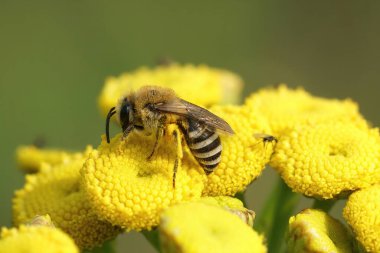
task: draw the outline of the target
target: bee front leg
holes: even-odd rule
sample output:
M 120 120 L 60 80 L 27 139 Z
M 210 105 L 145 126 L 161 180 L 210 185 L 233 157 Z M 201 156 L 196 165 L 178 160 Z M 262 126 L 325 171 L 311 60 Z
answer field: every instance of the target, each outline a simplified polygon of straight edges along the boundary
M 123 132 L 123 134 L 121 138 L 122 142 L 123 141 L 127 138 L 128 134 L 132 131 L 134 127 L 133 125 L 129 125 Z
M 176 143 L 176 156 L 174 164 L 173 175 L 173 188 L 175 188 L 176 175 L 178 167 L 179 166 L 181 161 L 182 161 L 183 156 L 182 143 L 180 134 L 178 129 L 176 129 L 173 131 L 173 135 Z
M 152 151 L 148 157 L 147 156 L 147 160 L 150 160 L 153 156 L 156 151 L 157 150 L 159 141 L 160 141 L 164 134 L 164 128 L 163 126 L 159 126 L 157 129 L 156 134 L 156 138 L 154 146 Z

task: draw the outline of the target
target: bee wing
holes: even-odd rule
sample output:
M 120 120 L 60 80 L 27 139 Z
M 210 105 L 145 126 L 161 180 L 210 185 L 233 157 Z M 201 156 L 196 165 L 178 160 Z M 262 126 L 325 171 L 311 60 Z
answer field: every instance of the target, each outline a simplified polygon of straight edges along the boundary
M 155 104 L 155 108 L 160 111 L 180 115 L 191 118 L 195 120 L 203 123 L 207 126 L 214 128 L 228 134 L 234 134 L 234 132 L 227 122 L 221 118 L 207 110 L 203 108 L 191 103 L 179 98 L 169 101 L 165 103 Z

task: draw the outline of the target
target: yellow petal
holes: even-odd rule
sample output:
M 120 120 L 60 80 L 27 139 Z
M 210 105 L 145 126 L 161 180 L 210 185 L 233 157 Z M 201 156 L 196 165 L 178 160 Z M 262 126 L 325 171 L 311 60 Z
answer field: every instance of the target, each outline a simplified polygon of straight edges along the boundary
M 282 136 L 277 144 L 276 149 L 271 161 L 271 165 L 278 170 L 285 182 L 295 191 L 306 195 L 325 199 L 329 199 L 380 182 L 380 139 L 378 129 L 358 128 L 353 124 L 345 123 L 334 122 L 322 124 L 298 126 L 292 131 Z
M 175 64 L 168 66 L 159 66 L 151 69 L 147 68 L 141 68 L 134 71 L 125 73 L 119 77 L 112 77 L 108 78 L 99 98 L 99 105 L 103 115 L 106 115 L 111 107 L 115 106 L 120 98 L 130 92 L 146 85 L 158 85 L 164 87 L 171 88 L 176 92 L 178 96 L 200 106 L 208 106 L 221 103 L 235 103 L 239 101 L 242 88 L 242 81 L 240 77 L 229 71 L 212 68 L 202 65 L 198 66 L 188 65 L 180 65 Z
M 352 253 L 352 239 L 343 224 L 326 213 L 320 210 L 312 209 L 307 209 L 290 218 L 289 223 L 289 233 L 287 239 L 288 252 L 299 253 L 315 252 L 322 253 Z
M 251 228 L 244 223 L 237 217 L 222 208 L 202 203 L 182 203 L 169 208 L 162 213 L 159 229 L 161 242 L 164 252 L 186 253 L 217 252 L 221 253 L 225 252 L 244 253 L 254 252 L 257 253 L 266 252 L 266 248 L 263 242 L 263 237 L 259 235 Z
M 79 171 L 84 162 L 85 158 L 79 158 L 67 163 L 54 166 L 54 169 L 43 169 L 40 173 L 26 176 L 26 183 L 23 189 L 16 191 L 13 201 L 13 215 L 15 224 L 21 224 L 31 219 L 37 215 L 49 214 L 55 225 L 70 235 L 75 241 L 80 248 L 90 248 L 101 245 L 104 241 L 117 235 L 121 230 L 105 222 L 99 220 L 86 199 L 84 194 L 80 188 L 80 176 Z M 85 153 L 86 155 L 92 150 L 88 149 Z
M 293 89 L 288 88 L 284 83 L 275 88 L 266 88 L 252 94 L 246 101 L 247 105 L 251 108 L 254 113 L 267 120 L 274 134 L 278 136 L 291 130 L 298 124 L 310 123 L 337 122 L 345 122 L 354 124 L 361 127 L 366 127 L 367 123 L 358 111 L 358 105 L 354 102 L 348 99 L 344 100 L 322 98 L 313 96 L 301 88 Z
M 66 234 L 60 230 L 52 227 L 40 226 L 28 226 L 22 225 L 18 228 L 11 228 L 13 229 L 2 228 L 1 234 L 0 245 L 0 252 L 19 253 L 42 253 L 40 252 L 49 253 L 79 253 L 79 250 L 72 239 Z
M 374 186 L 364 189 L 358 191 L 350 195 L 350 196 L 343 211 L 343 215 L 345 219 L 350 226 L 353 230 L 355 234 L 357 239 L 368 252 L 380 252 L 380 185 L 374 185 Z

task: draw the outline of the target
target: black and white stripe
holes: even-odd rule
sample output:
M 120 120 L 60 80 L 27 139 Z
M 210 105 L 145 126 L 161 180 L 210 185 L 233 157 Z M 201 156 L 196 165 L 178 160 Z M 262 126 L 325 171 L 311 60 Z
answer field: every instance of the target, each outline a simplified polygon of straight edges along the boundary
M 190 119 L 188 121 L 188 128 L 185 132 L 185 138 L 188 145 L 192 153 L 201 166 L 202 166 L 207 174 L 211 173 L 220 162 L 221 158 L 222 147 L 219 135 L 200 122 Z

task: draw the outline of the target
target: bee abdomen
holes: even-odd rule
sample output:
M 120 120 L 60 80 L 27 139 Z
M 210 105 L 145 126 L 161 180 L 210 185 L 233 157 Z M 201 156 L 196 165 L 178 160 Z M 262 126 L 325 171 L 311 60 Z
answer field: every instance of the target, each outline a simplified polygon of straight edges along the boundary
M 189 127 L 187 135 L 186 140 L 191 151 L 194 156 L 198 162 L 204 169 L 207 174 L 211 173 L 214 169 L 220 163 L 221 159 L 222 147 L 219 135 L 214 131 L 207 128 L 202 124 L 189 120 Z

